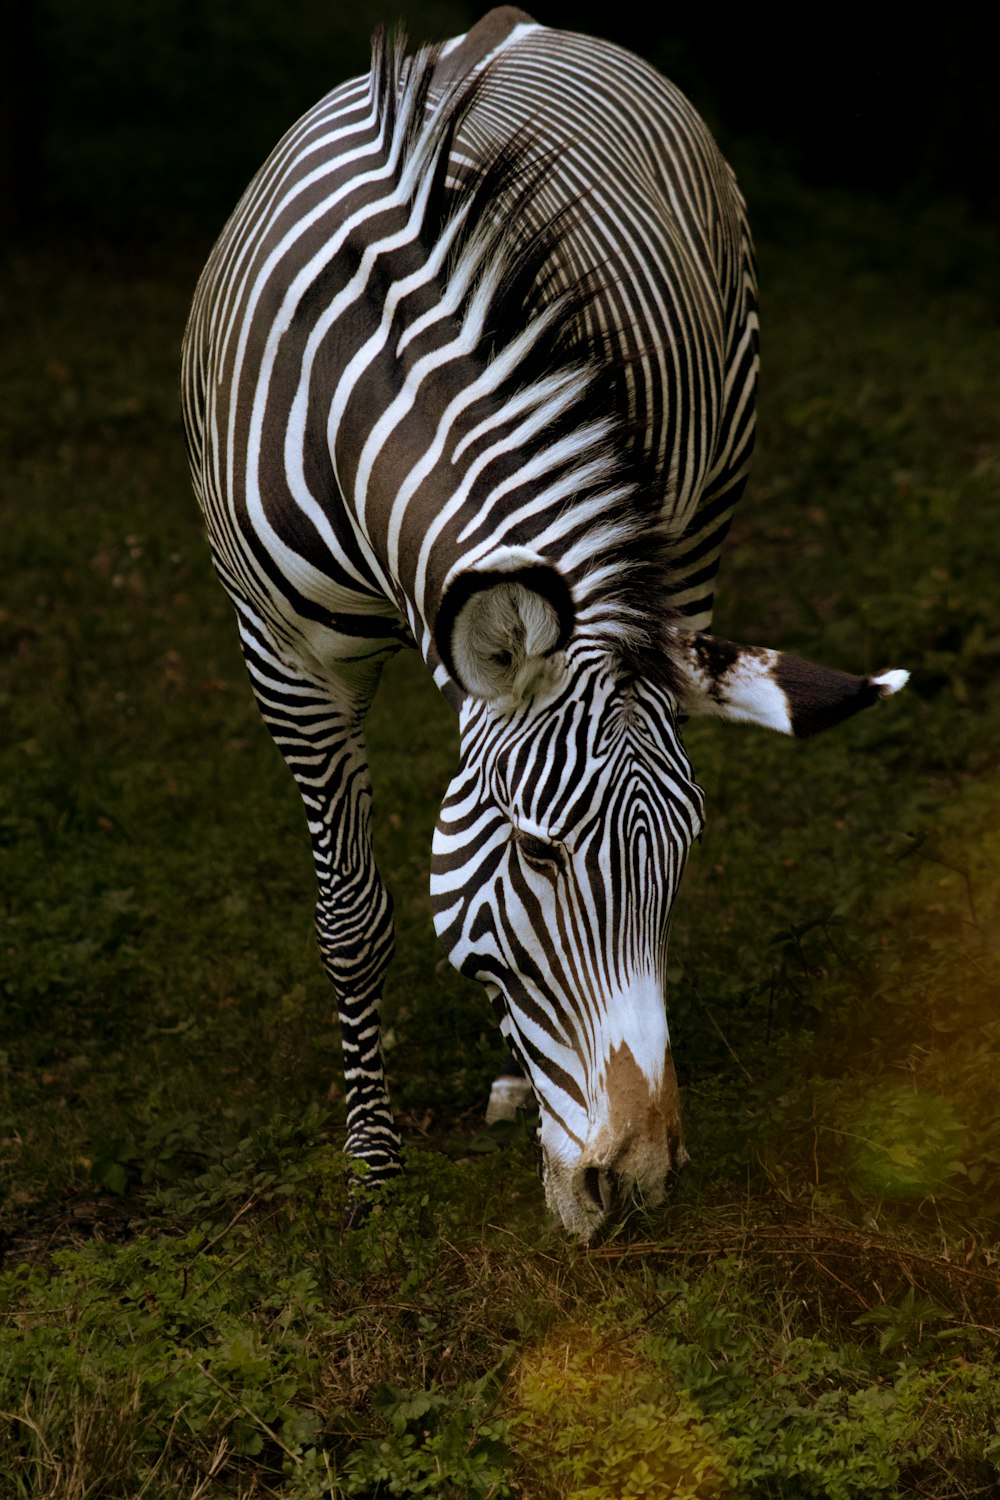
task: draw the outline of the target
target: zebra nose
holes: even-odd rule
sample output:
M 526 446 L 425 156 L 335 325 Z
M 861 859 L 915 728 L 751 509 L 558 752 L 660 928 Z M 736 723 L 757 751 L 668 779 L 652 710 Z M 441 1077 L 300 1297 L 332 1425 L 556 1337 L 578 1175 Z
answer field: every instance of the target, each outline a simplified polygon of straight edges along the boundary
M 584 1194 L 602 1214 L 612 1213 L 620 1200 L 619 1182 L 609 1170 L 593 1165 L 588 1165 L 582 1169 L 580 1185 Z

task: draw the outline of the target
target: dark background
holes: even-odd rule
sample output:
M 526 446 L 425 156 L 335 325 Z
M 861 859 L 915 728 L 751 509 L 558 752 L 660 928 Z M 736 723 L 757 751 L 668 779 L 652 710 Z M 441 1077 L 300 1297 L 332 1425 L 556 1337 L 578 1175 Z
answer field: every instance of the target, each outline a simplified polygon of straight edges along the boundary
M 193 235 L 210 243 L 243 186 L 286 127 L 331 86 L 366 67 L 370 32 L 379 19 L 402 19 L 414 41 L 442 38 L 467 29 L 483 8 L 448 0 L 201 0 L 20 0 L 4 24 L 0 198 L 8 243 L 80 239 L 163 243 Z M 711 124 L 737 167 L 770 162 L 816 187 L 860 189 L 909 207 L 931 197 L 950 197 L 980 217 L 997 214 L 1000 119 L 994 57 L 983 21 L 973 21 L 952 6 L 920 26 L 902 6 L 892 27 L 873 9 L 800 8 L 779 22 L 756 6 L 730 12 L 706 4 L 615 6 L 547 0 L 533 10 L 539 21 L 609 36 L 650 58 L 686 91 Z

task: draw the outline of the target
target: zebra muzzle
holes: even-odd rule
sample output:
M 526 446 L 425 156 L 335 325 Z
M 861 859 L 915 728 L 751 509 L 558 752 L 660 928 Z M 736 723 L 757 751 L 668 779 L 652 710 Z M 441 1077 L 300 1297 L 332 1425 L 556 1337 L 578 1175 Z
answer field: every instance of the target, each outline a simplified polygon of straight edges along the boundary
M 555 1159 L 547 1163 L 546 1191 L 549 1204 L 566 1228 L 589 1240 L 604 1221 L 621 1217 L 634 1202 L 653 1208 L 663 1200 L 668 1177 L 688 1160 L 681 1138 L 679 1100 L 672 1060 L 668 1047 L 662 1075 L 655 1085 L 641 1072 L 626 1044 L 613 1050 L 605 1074 L 598 1115 L 578 1159 L 561 1167 Z

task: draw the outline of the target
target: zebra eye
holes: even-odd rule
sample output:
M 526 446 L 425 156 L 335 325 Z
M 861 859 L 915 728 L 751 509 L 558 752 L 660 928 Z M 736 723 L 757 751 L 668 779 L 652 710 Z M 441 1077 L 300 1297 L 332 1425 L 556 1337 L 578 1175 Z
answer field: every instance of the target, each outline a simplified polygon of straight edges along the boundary
M 549 868 L 560 867 L 562 863 L 562 853 L 559 846 L 548 843 L 542 839 L 532 835 L 520 834 L 518 838 L 519 847 L 522 853 L 532 864 Z

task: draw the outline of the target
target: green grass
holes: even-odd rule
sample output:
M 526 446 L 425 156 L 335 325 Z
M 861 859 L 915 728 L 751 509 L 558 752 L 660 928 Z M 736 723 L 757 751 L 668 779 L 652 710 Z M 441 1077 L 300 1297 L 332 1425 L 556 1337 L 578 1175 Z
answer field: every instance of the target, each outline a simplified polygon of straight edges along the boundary
M 0 1495 L 16 1497 L 371 1496 L 678 1497 L 987 1496 L 1000 1488 L 998 1046 L 1000 636 L 995 235 L 941 208 L 901 220 L 873 203 L 756 182 L 743 173 L 759 212 L 765 379 L 755 479 L 725 560 L 716 629 L 734 638 L 781 646 L 854 671 L 896 664 L 914 669 L 908 692 L 824 738 L 798 746 L 760 732 L 690 724 L 685 737 L 708 800 L 708 830 L 690 865 L 672 937 L 670 1014 L 693 1163 L 663 1208 L 586 1253 L 546 1222 L 529 1124 L 486 1132 L 479 1115 L 500 1051 L 486 1000 L 443 963 L 431 929 L 426 873 L 436 805 L 455 761 L 456 728 L 415 658 L 395 661 L 370 720 L 379 858 L 397 899 L 398 953 L 386 995 L 387 1061 L 411 1168 L 361 1228 L 346 1232 L 338 1037 L 311 933 L 312 869 L 293 782 L 257 720 L 186 475 L 175 397 L 178 344 L 199 257 L 159 265 L 39 254 L 10 264 L 2 311 L 4 577 L 0 829 L 4 852 L 0 1152 L 6 1270 L 0 1284 Z

